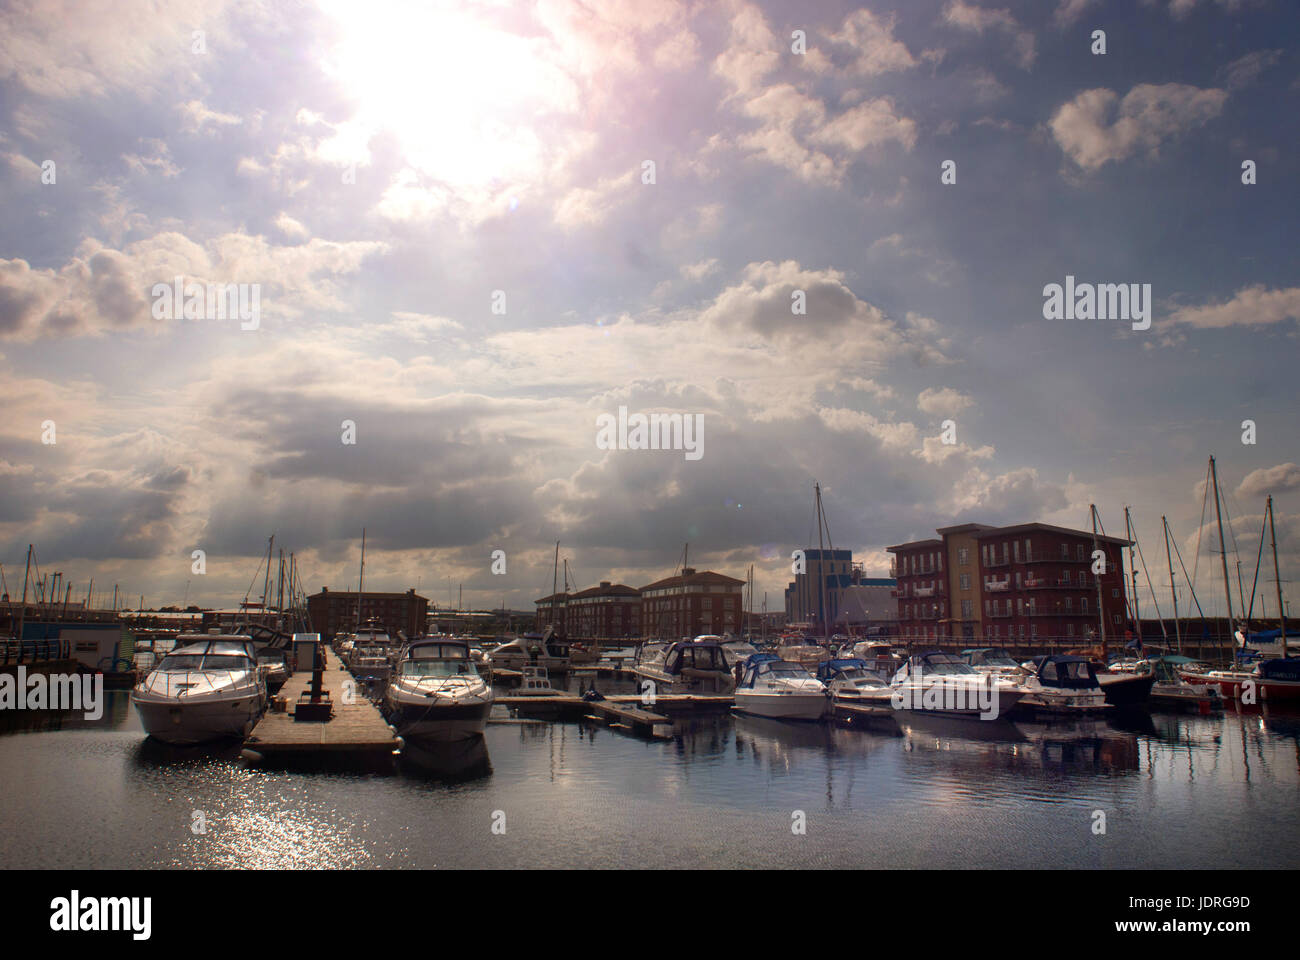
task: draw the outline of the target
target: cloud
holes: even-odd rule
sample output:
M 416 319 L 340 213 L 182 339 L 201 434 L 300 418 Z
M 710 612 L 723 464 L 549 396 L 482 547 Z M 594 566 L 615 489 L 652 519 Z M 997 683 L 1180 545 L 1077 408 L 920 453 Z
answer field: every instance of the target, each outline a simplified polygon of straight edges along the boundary
M 1284 53 L 1282 49 L 1252 51 L 1233 61 L 1223 68 L 1221 72 L 1226 79 L 1227 89 L 1235 92 L 1250 85 L 1267 69 L 1279 61 Z
M 869 10 L 861 9 L 848 14 L 840 28 L 828 36 L 832 43 L 849 48 L 852 58 L 849 68 L 853 73 L 869 77 L 912 68 L 917 62 L 904 43 L 893 36 L 894 16 L 880 18 Z
M 1094 170 L 1111 161 L 1119 161 L 1141 151 L 1156 155 L 1161 144 L 1207 122 L 1220 114 L 1227 97 L 1226 91 L 1172 83 L 1159 85 L 1143 84 L 1135 86 L 1121 101 L 1113 90 L 1098 88 L 1085 91 L 1058 109 L 1049 124 L 1055 140 L 1067 156 L 1084 170 Z
M 1235 492 L 1238 497 L 1259 497 L 1285 490 L 1300 488 L 1300 466 L 1291 462 L 1255 470 L 1245 476 Z
M 923 412 L 936 416 L 953 416 L 973 406 L 975 402 L 972 398 L 953 389 L 946 388 L 927 388 L 921 391 L 917 399 L 917 406 Z
M 146 294 L 158 283 L 172 284 L 176 275 L 198 283 L 245 283 L 265 286 L 262 297 L 275 297 L 274 309 L 279 316 L 298 316 L 310 310 L 341 310 L 345 306 L 333 278 L 356 272 L 365 258 L 386 248 L 383 243 L 360 241 L 337 243 L 317 239 L 289 247 L 272 245 L 263 237 L 237 233 L 220 235 L 203 246 L 175 232 L 164 232 L 129 245 L 120 251 L 104 247 L 94 239 L 83 240 L 75 257 L 59 269 L 33 269 L 24 259 L 0 260 L 0 338 L 31 340 L 48 336 L 82 336 L 140 328 L 159 328 L 170 321 L 154 319 Z
M 1300 320 L 1300 287 L 1269 289 L 1260 284 L 1239 290 L 1230 300 L 1193 307 L 1181 307 L 1156 323 L 1157 329 L 1166 329 L 1179 325 L 1202 329 L 1220 329 L 1232 327 L 1261 327 L 1281 324 L 1288 320 Z
M 1006 8 L 991 9 L 957 0 L 951 0 L 943 9 L 942 22 L 953 28 L 981 35 L 988 31 L 999 31 L 1011 37 L 1013 59 L 1022 69 L 1029 70 L 1036 60 L 1035 38 L 1033 33 L 1022 26 Z

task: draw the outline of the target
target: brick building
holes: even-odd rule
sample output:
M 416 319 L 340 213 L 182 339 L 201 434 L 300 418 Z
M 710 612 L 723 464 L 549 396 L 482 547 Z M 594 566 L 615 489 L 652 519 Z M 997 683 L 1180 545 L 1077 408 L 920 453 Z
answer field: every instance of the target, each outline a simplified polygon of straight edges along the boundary
M 680 574 L 660 580 L 640 588 L 642 630 L 644 635 L 676 638 L 709 634 L 739 633 L 742 621 L 742 592 L 745 581 L 710 571 L 701 572 L 687 566 Z
M 900 638 L 905 639 L 988 643 L 1001 646 L 1033 646 L 1055 641 L 1089 643 L 1099 640 L 1102 622 L 1108 641 L 1122 640 L 1127 620 L 1122 551 L 1128 540 L 1034 522 L 1003 527 L 969 523 L 936 530 L 940 537 L 887 547 L 893 555 Z M 1103 551 L 1106 567 L 1099 580 L 1092 572 L 1094 548 Z
M 552 595 L 548 595 L 535 601 L 536 607 L 536 613 L 535 626 L 538 631 L 542 631 L 554 621 L 557 632 L 567 637 L 569 629 L 567 606 L 570 596 L 569 592 L 559 592 Z
M 640 636 L 641 622 L 641 592 L 630 586 L 603 581 L 599 585 L 568 595 L 565 607 L 566 636 L 571 639 L 626 637 Z
M 424 633 L 429 599 L 416 594 L 413 588 L 404 593 L 366 592 L 360 595 L 360 619 L 362 623 L 372 618 L 381 623 L 390 635 L 396 635 L 399 630 L 410 639 Z M 351 591 L 332 592 L 326 587 L 308 598 L 308 610 L 313 628 L 329 641 L 337 632 L 352 632 L 358 621 L 358 593 Z

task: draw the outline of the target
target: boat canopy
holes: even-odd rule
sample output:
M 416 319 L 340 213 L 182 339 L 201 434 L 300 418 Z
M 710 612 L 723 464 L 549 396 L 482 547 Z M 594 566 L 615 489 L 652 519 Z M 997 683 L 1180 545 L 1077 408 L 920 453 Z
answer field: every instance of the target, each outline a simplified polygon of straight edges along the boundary
M 770 654 L 761 654 L 749 659 L 740 687 L 753 687 L 756 680 L 763 676 L 779 676 L 792 677 L 798 679 L 809 679 L 813 677 L 803 665 L 790 661 L 783 660 Z
M 664 665 L 665 672 L 675 675 L 686 669 L 726 671 L 729 669 L 721 644 L 713 640 L 698 639 L 673 643 L 669 648 L 665 656 Z
M 1300 681 L 1300 659 L 1292 658 L 1280 658 L 1260 662 L 1256 668 L 1258 675 L 1263 679 L 1281 681 Z
M 859 658 L 840 658 L 822 662 L 817 666 L 816 677 L 824 682 L 834 678 L 836 674 L 849 670 L 855 669 L 871 672 L 873 667 L 867 661 Z
M 1066 689 L 1101 689 L 1091 662 L 1081 657 L 1065 655 L 1050 655 L 1044 657 L 1038 667 L 1038 679 L 1043 686 Z

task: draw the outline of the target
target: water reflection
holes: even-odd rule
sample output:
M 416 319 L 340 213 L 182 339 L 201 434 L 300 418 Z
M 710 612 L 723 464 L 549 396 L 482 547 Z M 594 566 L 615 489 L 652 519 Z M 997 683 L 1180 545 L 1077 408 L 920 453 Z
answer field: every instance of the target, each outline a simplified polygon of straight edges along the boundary
M 491 775 L 492 769 L 485 739 L 481 736 L 450 742 L 407 738 L 400 757 L 399 766 L 404 774 L 437 781 L 461 783 L 481 779 Z

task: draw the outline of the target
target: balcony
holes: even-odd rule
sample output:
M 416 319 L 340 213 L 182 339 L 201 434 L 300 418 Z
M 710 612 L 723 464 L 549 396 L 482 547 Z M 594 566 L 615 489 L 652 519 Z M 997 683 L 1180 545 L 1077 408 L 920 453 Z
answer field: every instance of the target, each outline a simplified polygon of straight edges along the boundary
M 1004 567 L 1010 565 L 1010 558 L 1005 556 L 1000 559 L 996 557 L 992 559 L 984 561 L 982 565 L 987 568 Z
M 984 590 L 996 592 L 1007 591 L 1010 587 L 1010 579 L 1005 580 L 986 580 L 984 583 Z
M 988 615 L 991 619 L 1003 619 L 1010 618 L 1014 616 L 1013 612 L 1008 610 L 1009 611 L 996 611 Z
M 898 598 L 904 598 L 908 596 L 908 592 L 906 587 L 896 587 L 890 591 L 891 596 Z
M 1026 610 L 1026 616 L 1038 618 L 1047 617 L 1092 617 L 1096 615 L 1089 611 L 1085 611 L 1069 609 L 1059 609 L 1052 611 L 1038 611 Z
M 919 598 L 926 598 L 934 596 L 936 592 L 935 587 L 916 587 L 914 590 L 914 595 Z

